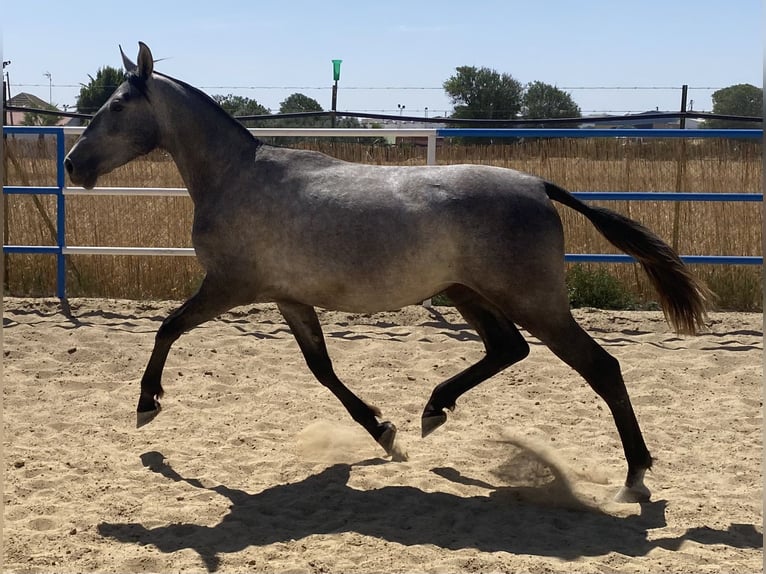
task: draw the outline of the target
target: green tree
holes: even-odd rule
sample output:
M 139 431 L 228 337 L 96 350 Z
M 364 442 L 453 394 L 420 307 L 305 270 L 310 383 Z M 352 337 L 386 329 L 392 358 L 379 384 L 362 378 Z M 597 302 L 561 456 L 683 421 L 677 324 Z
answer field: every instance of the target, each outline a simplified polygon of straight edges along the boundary
M 712 112 L 716 114 L 746 116 L 763 117 L 763 89 L 749 84 L 738 84 L 717 90 L 712 94 L 713 108 Z M 756 128 L 762 125 L 752 122 L 743 122 L 724 120 L 709 120 L 705 122 L 704 127 L 711 128 Z
M 56 125 L 60 118 L 60 116 L 30 112 L 26 112 L 21 125 L 28 126 L 51 126 Z M 59 111 L 57 107 L 46 103 L 44 109 L 54 111 Z
M 321 105 L 314 99 L 300 93 L 293 93 L 280 103 L 279 113 L 287 114 L 292 113 L 319 112 L 323 111 Z M 329 127 L 331 123 L 330 117 L 317 117 L 290 118 L 275 120 L 274 125 L 281 128 L 316 128 Z M 294 143 L 300 140 L 293 138 L 281 138 L 280 141 L 286 145 Z
M 527 84 L 522 100 L 522 116 L 526 118 L 581 118 L 581 110 L 572 98 L 570 94 L 552 85 L 539 81 L 535 81 Z
M 270 110 L 257 102 L 256 100 L 246 97 L 229 94 L 227 95 L 213 95 L 212 98 L 226 111 L 231 115 L 235 117 L 240 116 L 265 115 L 270 115 Z M 252 120 L 249 120 L 242 123 L 247 127 L 266 127 L 264 123 Z
M 125 73 L 121 70 L 108 66 L 104 66 L 98 70 L 95 78 L 89 74 L 90 82 L 87 84 L 81 84 L 81 88 L 77 100 L 77 112 L 87 114 L 94 114 L 101 108 L 118 86 L 124 82 L 125 78 Z
M 322 112 L 324 110 L 319 103 L 314 99 L 300 93 L 293 93 L 280 103 L 279 113 Z
M 300 93 L 293 93 L 280 103 L 279 113 L 291 113 L 320 112 L 324 111 L 318 101 Z M 280 119 L 274 121 L 274 127 L 287 128 L 326 128 L 331 127 L 332 121 L 329 115 L 325 116 Z M 355 118 L 340 118 L 336 123 L 337 128 L 356 128 L 360 127 L 359 121 Z M 278 142 L 284 145 L 291 145 L 301 141 L 306 141 L 307 138 L 281 137 Z M 341 138 L 337 141 L 349 142 L 349 138 Z M 362 142 L 364 138 L 360 138 L 355 141 Z
M 443 86 L 454 107 L 452 118 L 469 119 L 511 119 L 517 117 L 522 107 L 523 85 L 509 74 L 501 74 L 492 69 L 484 67 L 478 68 L 471 66 L 456 67 L 456 73 L 444 82 Z

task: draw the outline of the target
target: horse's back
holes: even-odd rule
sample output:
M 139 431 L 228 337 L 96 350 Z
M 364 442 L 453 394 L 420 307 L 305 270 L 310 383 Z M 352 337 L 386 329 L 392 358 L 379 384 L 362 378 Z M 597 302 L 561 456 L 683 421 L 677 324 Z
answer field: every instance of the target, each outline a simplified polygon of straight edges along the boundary
M 423 245 L 436 241 L 464 252 L 473 244 L 477 250 L 508 249 L 507 241 L 526 239 L 537 242 L 546 234 L 555 239 L 561 239 L 560 219 L 545 191 L 545 182 L 537 177 L 510 169 L 478 165 L 418 166 L 375 166 L 342 161 L 317 152 L 272 148 L 266 152 L 266 163 L 281 166 L 269 168 L 282 174 L 278 180 L 270 180 L 271 191 L 257 190 L 260 201 L 273 201 L 272 211 L 282 213 L 285 230 L 293 228 L 320 245 L 334 241 L 359 247 L 396 244 Z
M 334 202 L 338 205 L 346 203 L 369 209 L 433 210 L 441 205 L 464 208 L 469 205 L 478 206 L 485 202 L 491 203 L 495 209 L 500 205 L 516 205 L 536 203 L 547 207 L 550 203 L 544 189 L 544 182 L 540 178 L 507 168 L 470 164 L 435 166 L 380 166 L 343 161 L 319 152 L 266 147 L 256 163 L 256 172 L 266 169 L 271 177 L 278 172 L 280 193 L 294 193 L 308 205 L 325 200 Z

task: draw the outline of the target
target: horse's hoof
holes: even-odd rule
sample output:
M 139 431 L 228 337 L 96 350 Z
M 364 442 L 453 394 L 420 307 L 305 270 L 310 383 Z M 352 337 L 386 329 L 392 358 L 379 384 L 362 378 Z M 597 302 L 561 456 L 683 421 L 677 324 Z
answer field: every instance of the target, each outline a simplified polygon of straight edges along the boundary
M 406 451 L 399 447 L 396 437 L 397 430 L 394 424 L 389 422 L 384 422 L 383 424 L 386 428 L 379 438 L 378 443 L 384 448 L 388 455 L 392 457 L 392 462 L 405 462 L 409 459 Z
M 648 488 L 642 485 L 631 487 L 623 486 L 614 499 L 617 503 L 640 503 L 649 502 L 651 497 L 651 493 Z
M 136 428 L 140 428 L 145 425 L 149 423 L 159 414 L 162 409 L 160 403 L 155 401 L 156 408 L 154 410 L 139 412 L 137 412 Z
M 621 489 L 615 497 L 615 501 L 621 503 L 640 503 L 649 502 L 651 497 L 651 492 L 645 485 L 643 480 L 646 470 L 644 469 L 629 474 L 628 478 L 625 485 Z
M 394 424 L 388 421 L 379 424 L 385 429 L 380 435 L 377 441 L 388 453 L 392 447 L 394 443 L 397 430 Z
M 625 486 L 623 486 L 614 498 L 614 502 L 648 502 L 652 496 L 651 492 L 644 483 L 644 475 L 647 473 L 645 468 L 630 470 L 628 472 L 628 476 L 625 480 Z
M 424 414 L 421 420 L 421 435 L 423 439 L 447 421 L 447 415 L 442 410 L 433 414 L 429 415 Z

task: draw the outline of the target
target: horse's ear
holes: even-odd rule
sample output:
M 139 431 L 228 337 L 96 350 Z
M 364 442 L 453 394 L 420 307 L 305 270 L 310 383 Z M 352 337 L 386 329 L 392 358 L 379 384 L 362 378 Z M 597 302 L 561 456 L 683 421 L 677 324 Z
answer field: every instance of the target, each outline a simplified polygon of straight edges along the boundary
M 130 73 L 135 71 L 137 67 L 135 63 L 134 63 L 127 57 L 122 49 L 121 44 L 119 47 L 123 62 L 123 66 L 126 72 Z
M 139 42 L 139 52 L 138 57 L 137 72 L 139 76 L 144 79 L 148 79 L 151 75 L 153 71 L 153 66 L 154 62 L 152 54 L 148 46 L 142 42 Z

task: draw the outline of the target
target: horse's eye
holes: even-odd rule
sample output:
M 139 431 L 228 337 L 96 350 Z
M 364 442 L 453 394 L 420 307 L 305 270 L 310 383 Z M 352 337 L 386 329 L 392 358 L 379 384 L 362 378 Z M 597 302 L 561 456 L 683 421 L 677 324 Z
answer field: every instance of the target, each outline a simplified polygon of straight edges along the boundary
M 110 104 L 109 107 L 110 111 L 117 112 L 118 112 L 122 111 L 124 106 L 122 101 L 118 99 L 114 99 Z

